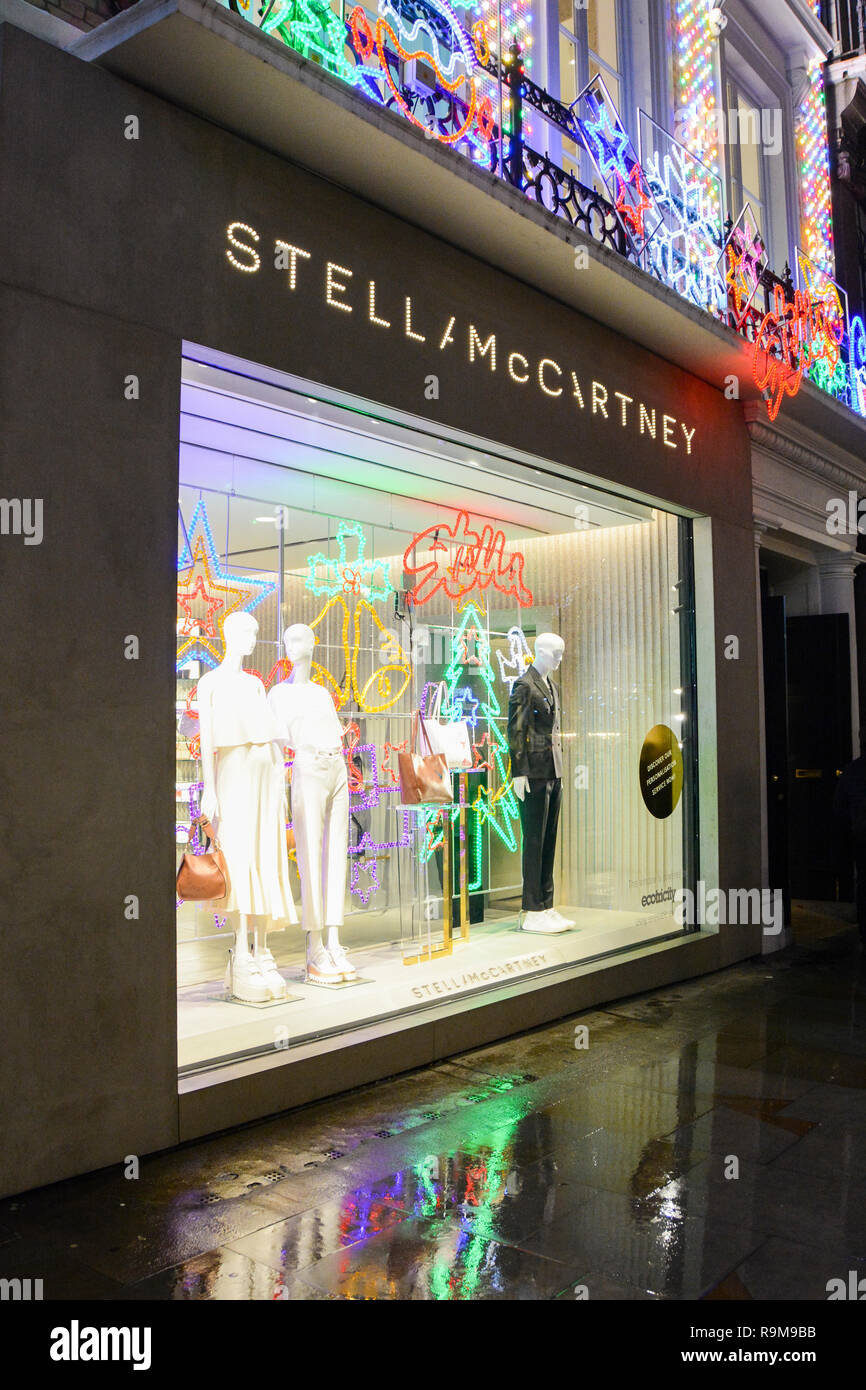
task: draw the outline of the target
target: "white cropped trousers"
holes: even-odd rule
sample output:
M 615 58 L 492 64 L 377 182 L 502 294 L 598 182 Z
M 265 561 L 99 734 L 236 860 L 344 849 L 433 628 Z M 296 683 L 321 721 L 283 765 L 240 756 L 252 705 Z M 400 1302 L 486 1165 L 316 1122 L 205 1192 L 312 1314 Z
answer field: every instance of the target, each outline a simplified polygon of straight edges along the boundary
M 302 900 L 302 924 L 305 931 L 318 931 L 343 925 L 348 842 L 349 798 L 346 762 L 341 750 L 330 751 L 301 749 L 296 751 L 292 771 L 292 815 Z

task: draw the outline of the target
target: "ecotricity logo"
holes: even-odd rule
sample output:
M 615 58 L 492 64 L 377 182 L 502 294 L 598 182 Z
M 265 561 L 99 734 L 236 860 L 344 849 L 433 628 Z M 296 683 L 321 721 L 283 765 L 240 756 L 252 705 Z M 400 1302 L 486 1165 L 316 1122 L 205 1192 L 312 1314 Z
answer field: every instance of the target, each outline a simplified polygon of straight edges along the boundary
M 76 1362 L 132 1362 L 134 1370 L 148 1370 L 151 1366 L 151 1352 L 152 1330 L 148 1327 L 111 1327 L 81 1326 L 78 1320 L 72 1320 L 68 1327 L 56 1326 L 51 1333 L 50 1358 L 55 1361 Z

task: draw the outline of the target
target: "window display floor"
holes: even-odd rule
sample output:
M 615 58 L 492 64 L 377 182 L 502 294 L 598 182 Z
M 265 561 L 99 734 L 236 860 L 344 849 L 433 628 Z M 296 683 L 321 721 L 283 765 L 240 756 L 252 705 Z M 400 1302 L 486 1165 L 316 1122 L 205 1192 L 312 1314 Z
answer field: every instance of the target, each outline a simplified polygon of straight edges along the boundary
M 520 931 L 514 913 L 473 927 L 468 941 L 455 940 L 452 953 L 406 966 L 400 942 L 354 947 L 347 932 L 346 945 L 364 983 L 347 990 L 328 990 L 304 983 L 298 927 L 268 937 L 293 999 L 264 1007 L 227 1000 L 222 977 L 230 939 L 184 944 L 185 953 L 201 951 L 213 970 L 221 958 L 220 972 L 206 982 L 181 986 L 178 996 L 178 1057 L 181 1074 L 277 1047 L 288 1049 L 324 1036 L 462 996 L 472 995 L 533 975 L 648 942 L 679 930 L 670 913 L 652 914 L 562 906 L 558 909 L 575 921 L 575 928 L 559 935 L 541 935 Z M 292 950 L 278 950 L 280 939 L 292 942 Z

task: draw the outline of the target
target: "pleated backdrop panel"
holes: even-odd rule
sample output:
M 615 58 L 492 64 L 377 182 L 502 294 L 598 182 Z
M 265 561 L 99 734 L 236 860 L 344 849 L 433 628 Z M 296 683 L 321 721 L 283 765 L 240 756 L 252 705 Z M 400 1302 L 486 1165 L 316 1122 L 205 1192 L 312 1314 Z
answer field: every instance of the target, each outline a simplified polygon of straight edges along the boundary
M 677 585 L 678 546 L 676 518 L 657 511 L 652 521 L 594 530 L 583 530 L 523 542 L 527 576 L 537 608 L 548 607 L 559 613 L 559 632 L 567 645 L 559 679 L 562 694 L 564 749 L 563 808 L 559 851 L 560 903 L 634 910 L 644 895 L 682 884 L 682 803 L 669 818 L 657 821 L 647 810 L 639 789 L 639 757 L 644 739 L 654 725 L 664 723 L 681 736 L 681 671 Z

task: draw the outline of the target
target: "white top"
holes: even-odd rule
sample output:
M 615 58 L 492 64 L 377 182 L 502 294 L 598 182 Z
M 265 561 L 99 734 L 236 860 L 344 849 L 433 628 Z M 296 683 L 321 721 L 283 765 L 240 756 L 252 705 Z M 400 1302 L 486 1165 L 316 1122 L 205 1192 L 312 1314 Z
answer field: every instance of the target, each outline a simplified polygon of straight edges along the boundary
M 207 673 L 200 679 L 198 689 L 200 712 L 203 699 L 208 696 L 211 713 L 211 735 L 214 748 L 225 748 L 248 744 L 263 744 L 279 740 L 279 732 L 267 703 L 266 692 L 260 679 L 246 672 L 229 671 L 218 668 Z
M 326 689 L 316 683 L 284 681 L 271 689 L 266 699 L 283 741 L 295 751 L 308 748 L 328 750 L 341 749 L 342 730 L 332 697 Z

